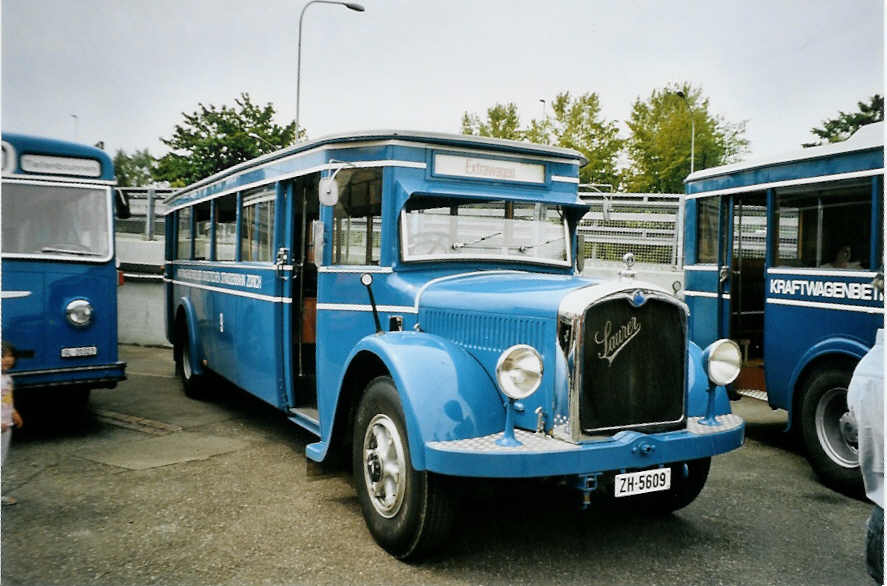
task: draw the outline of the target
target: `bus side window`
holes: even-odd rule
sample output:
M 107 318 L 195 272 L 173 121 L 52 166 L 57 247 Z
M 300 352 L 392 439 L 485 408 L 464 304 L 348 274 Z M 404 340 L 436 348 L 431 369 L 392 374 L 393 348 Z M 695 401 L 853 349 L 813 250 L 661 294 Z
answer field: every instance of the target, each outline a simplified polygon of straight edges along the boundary
M 720 208 L 721 197 L 708 197 L 697 199 L 697 257 L 695 262 L 701 264 L 718 263 L 718 243 Z
M 273 244 L 274 206 L 275 190 L 273 185 L 245 192 L 242 199 L 241 222 L 241 238 L 240 242 L 241 256 L 241 261 L 252 262 L 272 262 L 274 250 Z
M 188 207 L 177 210 L 177 235 L 178 233 L 175 259 L 191 259 L 192 232 L 191 228 L 192 226 L 192 208 Z
M 236 193 L 216 199 L 215 235 L 216 241 L 216 260 L 223 261 L 235 261 L 236 247 L 235 237 L 236 239 L 237 199 Z
M 347 169 L 340 172 L 336 179 L 339 185 L 339 199 L 334 211 L 332 264 L 348 265 L 378 265 L 380 261 L 381 241 L 381 211 L 382 171 L 379 167 L 368 169 Z
M 846 269 L 870 269 L 871 207 L 871 187 L 868 181 L 848 181 L 825 185 L 818 185 L 801 192 L 796 189 L 776 192 L 778 233 L 777 266 L 837 268 Z
M 194 225 L 195 236 L 194 241 L 194 259 L 199 260 L 205 260 L 209 259 L 210 252 L 211 224 L 211 203 L 207 201 L 199 204 L 194 207 L 195 220 Z

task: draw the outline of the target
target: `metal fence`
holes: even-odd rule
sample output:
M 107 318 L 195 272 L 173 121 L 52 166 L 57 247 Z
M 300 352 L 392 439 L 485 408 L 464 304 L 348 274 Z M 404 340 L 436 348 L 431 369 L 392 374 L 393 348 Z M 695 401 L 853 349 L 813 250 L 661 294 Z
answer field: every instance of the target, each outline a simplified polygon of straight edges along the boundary
M 591 185 L 580 185 L 579 197 L 592 207 L 579 224 L 579 235 L 584 235 L 586 266 L 620 263 L 623 255 L 628 252 L 633 253 L 637 263 L 664 266 L 677 270 L 683 267 L 683 196 L 679 194 L 639 193 L 615 193 L 602 191 Z

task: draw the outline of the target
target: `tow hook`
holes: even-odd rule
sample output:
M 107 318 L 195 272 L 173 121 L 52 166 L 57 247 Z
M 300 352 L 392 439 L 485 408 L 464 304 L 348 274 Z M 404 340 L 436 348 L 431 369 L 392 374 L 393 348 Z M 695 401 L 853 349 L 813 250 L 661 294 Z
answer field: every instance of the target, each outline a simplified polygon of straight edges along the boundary
M 655 451 L 656 447 L 654 444 L 646 443 L 633 446 L 632 453 L 639 454 L 645 456 Z

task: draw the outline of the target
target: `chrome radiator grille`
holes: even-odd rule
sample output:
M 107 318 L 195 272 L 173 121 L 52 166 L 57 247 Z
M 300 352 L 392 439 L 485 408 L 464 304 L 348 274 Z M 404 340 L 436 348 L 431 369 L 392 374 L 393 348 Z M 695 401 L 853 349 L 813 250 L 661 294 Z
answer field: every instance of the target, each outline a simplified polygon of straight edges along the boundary
M 607 298 L 587 308 L 582 321 L 579 354 L 582 368 L 579 389 L 579 426 L 583 434 L 592 434 L 627 428 L 647 430 L 673 429 L 683 425 L 686 369 L 686 314 L 682 306 L 662 297 L 644 295 L 636 292 L 634 296 L 622 295 Z

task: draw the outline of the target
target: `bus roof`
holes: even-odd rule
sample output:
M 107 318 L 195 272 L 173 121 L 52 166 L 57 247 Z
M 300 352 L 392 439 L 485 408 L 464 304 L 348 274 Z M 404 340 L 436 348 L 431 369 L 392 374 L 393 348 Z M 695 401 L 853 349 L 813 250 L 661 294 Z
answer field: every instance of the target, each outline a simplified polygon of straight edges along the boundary
M 696 171 L 685 179 L 687 194 L 733 188 L 754 184 L 761 185 L 810 177 L 824 176 L 883 169 L 884 122 L 876 122 L 861 127 L 845 141 L 797 150 L 775 156 Z
M 6 176 L 29 177 L 38 179 L 68 180 L 72 179 L 108 182 L 113 182 L 115 178 L 113 164 L 109 155 L 99 148 L 83 144 L 38 136 L 2 132 L 3 150 L 2 174 Z M 86 159 L 97 162 L 100 166 L 77 166 L 75 159 Z M 23 155 L 31 155 L 31 158 L 22 162 Z M 12 149 L 11 154 L 6 149 Z
M 819 146 L 796 150 L 759 159 L 704 169 L 687 176 L 684 182 L 688 184 L 715 177 L 738 174 L 756 169 L 789 165 L 814 159 L 839 158 L 843 155 L 865 151 L 879 149 L 883 152 L 885 127 L 883 122 L 875 122 L 861 127 L 848 139 L 840 142 L 830 143 Z M 880 160 L 883 168 L 883 153 Z
M 183 188 L 166 199 L 168 203 L 246 170 L 296 155 L 339 145 L 359 145 L 363 143 L 393 142 L 398 141 L 413 143 L 418 147 L 427 145 L 457 147 L 481 148 L 533 157 L 554 157 L 574 162 L 581 168 L 588 162 L 584 155 L 572 149 L 496 138 L 467 135 L 405 130 L 368 130 L 355 132 L 329 135 L 295 144 L 229 168 Z

